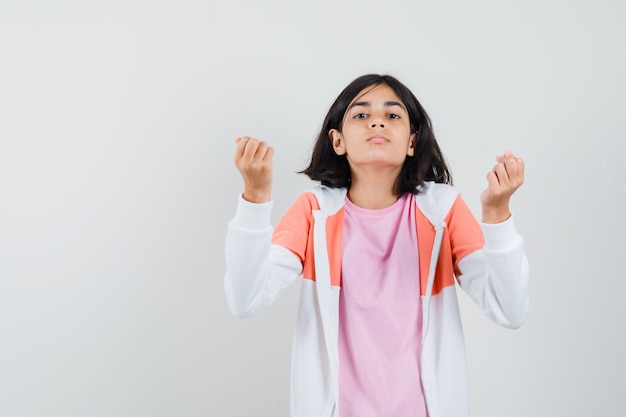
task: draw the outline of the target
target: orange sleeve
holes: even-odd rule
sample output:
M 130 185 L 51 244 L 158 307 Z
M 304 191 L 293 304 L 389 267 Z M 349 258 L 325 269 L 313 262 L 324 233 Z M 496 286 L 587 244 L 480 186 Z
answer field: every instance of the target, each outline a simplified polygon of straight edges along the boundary
M 471 253 L 484 248 L 485 242 L 483 233 L 479 223 L 459 194 L 446 219 L 446 222 L 449 233 L 451 252 L 455 272 L 458 276 L 458 262 L 466 256 Z
M 272 243 L 282 246 L 289 250 L 297 256 L 302 263 L 305 260 L 309 244 L 309 235 L 312 234 L 313 224 L 312 210 L 318 210 L 319 206 L 316 199 L 312 193 L 302 193 L 295 201 L 282 217 L 275 228 L 272 239 Z

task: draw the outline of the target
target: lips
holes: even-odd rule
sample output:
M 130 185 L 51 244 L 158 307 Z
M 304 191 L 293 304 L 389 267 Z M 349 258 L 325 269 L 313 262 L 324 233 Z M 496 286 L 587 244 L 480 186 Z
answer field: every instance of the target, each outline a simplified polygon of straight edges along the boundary
M 375 135 L 367 139 L 367 142 L 374 143 L 385 143 L 390 141 L 384 137 L 379 135 Z

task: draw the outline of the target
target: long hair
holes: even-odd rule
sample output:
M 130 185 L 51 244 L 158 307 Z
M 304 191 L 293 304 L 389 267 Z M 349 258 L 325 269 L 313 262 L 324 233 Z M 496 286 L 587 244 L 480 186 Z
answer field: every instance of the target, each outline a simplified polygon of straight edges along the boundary
M 331 129 L 342 131 L 344 117 L 349 105 L 359 93 L 366 88 L 384 84 L 393 89 L 405 106 L 409 115 L 410 127 L 411 131 L 416 133 L 414 157 L 407 156 L 394 186 L 394 194 L 398 196 L 408 193 L 417 194 L 426 181 L 432 181 L 440 183 L 452 184 L 452 177 L 434 135 L 430 119 L 418 100 L 415 96 L 407 87 L 391 75 L 366 74 L 357 78 L 348 85 L 339 95 L 331 106 L 325 118 L 314 145 L 309 166 L 300 172 L 308 176 L 311 180 L 318 181 L 323 185 L 334 188 L 349 187 L 351 180 L 350 169 L 346 155 L 337 155 L 333 149 L 329 134 Z

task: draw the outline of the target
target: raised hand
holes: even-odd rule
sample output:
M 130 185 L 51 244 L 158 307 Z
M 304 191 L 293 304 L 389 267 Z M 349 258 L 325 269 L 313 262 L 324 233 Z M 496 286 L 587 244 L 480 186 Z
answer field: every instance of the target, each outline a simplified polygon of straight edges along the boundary
M 512 152 L 508 151 L 501 155 L 496 157 L 497 164 L 493 168 L 486 176 L 488 183 L 487 189 L 482 192 L 480 200 L 482 205 L 482 220 L 486 223 L 498 223 L 507 220 L 511 215 L 509 208 L 509 203 L 511 195 L 524 183 L 524 161 L 520 158 L 516 157 Z
M 234 162 L 244 181 L 244 190 L 242 196 L 245 200 L 255 203 L 263 203 L 271 200 L 271 192 L 273 177 L 272 159 L 274 154 L 274 149 L 265 142 L 247 136 L 235 139 L 236 148 L 234 158 Z

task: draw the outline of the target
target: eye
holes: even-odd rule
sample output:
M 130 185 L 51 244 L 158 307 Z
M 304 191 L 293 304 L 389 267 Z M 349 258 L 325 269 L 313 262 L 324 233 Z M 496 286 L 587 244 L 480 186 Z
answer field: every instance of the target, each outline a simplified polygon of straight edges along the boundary
M 352 117 L 355 119 L 363 119 L 367 117 L 367 114 L 365 113 L 359 113 L 355 115 Z
M 390 114 L 386 116 L 389 118 L 392 119 L 400 119 L 400 116 L 397 114 Z

